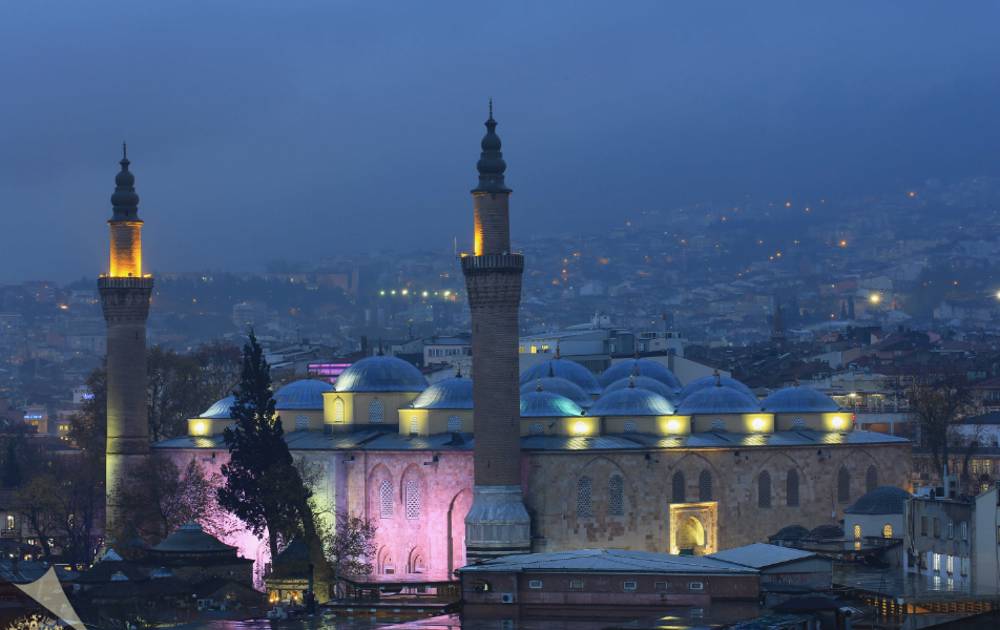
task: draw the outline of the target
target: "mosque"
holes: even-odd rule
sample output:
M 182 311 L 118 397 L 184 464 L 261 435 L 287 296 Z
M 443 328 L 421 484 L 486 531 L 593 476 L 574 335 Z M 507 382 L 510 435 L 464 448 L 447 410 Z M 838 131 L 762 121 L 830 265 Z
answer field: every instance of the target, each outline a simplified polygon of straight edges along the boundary
M 475 252 L 462 258 L 472 313 L 473 379 L 459 374 L 430 385 L 416 367 L 394 356 L 371 356 L 354 363 L 334 381 L 299 380 L 276 390 L 276 410 L 292 453 L 319 471 L 315 494 L 326 519 L 350 513 L 377 524 L 375 570 L 380 580 L 445 580 L 467 562 L 515 551 L 550 552 L 594 547 L 699 554 L 760 541 L 791 524 L 811 528 L 838 523 L 853 500 L 881 485 L 908 487 L 911 443 L 898 437 L 854 429 L 853 416 L 820 392 L 796 385 L 759 399 L 742 382 L 714 375 L 683 383 L 663 364 L 649 357 L 617 362 L 600 375 L 559 356 L 517 373 L 517 313 L 524 259 L 510 248 L 505 167 L 491 110 L 478 164 L 479 184 L 473 191 Z M 231 420 L 232 397 L 217 401 L 188 423 L 188 435 L 156 443 L 153 449 L 185 464 L 193 458 L 216 473 L 228 456 L 222 433 Z M 267 546 L 248 533 L 235 533 L 226 540 L 255 562 L 258 575 L 267 561 Z M 140 402 L 126 405 L 109 393 L 109 404 L 125 407 L 123 436 L 139 431 Z M 143 371 L 122 369 L 113 385 L 130 392 Z M 123 286 L 152 285 L 137 271 L 114 281 Z M 138 235 L 136 213 L 123 211 L 121 221 Z M 109 354 L 137 353 L 143 348 L 109 345 Z M 128 322 L 144 326 L 145 310 Z M 132 300 L 148 306 L 147 292 Z M 117 432 L 108 442 L 121 450 Z

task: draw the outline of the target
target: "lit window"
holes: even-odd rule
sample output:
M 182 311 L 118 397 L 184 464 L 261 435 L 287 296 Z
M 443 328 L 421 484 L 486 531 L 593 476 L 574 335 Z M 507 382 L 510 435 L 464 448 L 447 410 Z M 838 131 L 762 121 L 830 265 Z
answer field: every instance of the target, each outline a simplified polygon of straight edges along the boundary
M 611 516 L 620 516 L 624 515 L 623 478 L 621 475 L 615 474 L 610 477 L 608 487 L 609 498 L 608 501 L 608 511 Z
M 15 516 L 9 513 L 6 517 L 6 529 L 11 530 L 15 529 Z
M 409 423 L 409 434 L 417 434 L 419 426 L 418 419 L 415 417 L 411 417 Z
M 447 428 L 448 432 L 456 433 L 462 431 L 462 419 L 458 416 L 449 416 L 447 420 Z
M 588 477 L 582 477 L 578 480 L 577 503 L 577 516 L 582 518 L 593 517 L 592 498 L 592 480 Z
M 334 423 L 343 423 L 345 414 L 345 405 L 343 399 L 337 398 L 334 402 Z
M 528 585 L 530 589 L 543 589 L 543 580 L 529 580 Z
M 369 423 L 383 423 L 384 419 L 384 405 L 380 399 L 376 398 L 370 402 L 368 411 Z
M 623 581 L 623 590 L 627 592 L 633 592 L 637 590 L 637 581 Z
M 940 572 L 940 560 L 941 556 L 937 553 L 933 553 L 933 570 L 936 572 Z
M 884 524 L 882 532 L 883 538 L 888 539 L 893 538 L 893 529 L 891 524 Z
M 420 514 L 420 487 L 416 480 L 411 478 L 406 481 L 405 488 L 405 502 L 406 518 L 412 520 L 418 519 Z
M 862 536 L 862 529 L 860 525 L 856 523 L 853 527 L 853 535 L 855 539 L 860 539 Z
M 689 590 L 694 591 L 700 591 L 704 590 L 704 582 L 689 582 L 688 586 Z
M 393 515 L 393 493 L 391 483 L 387 480 L 380 481 L 379 489 L 380 517 L 384 519 L 391 518 Z
M 949 575 L 954 572 L 954 557 L 949 554 L 946 558 L 946 570 Z

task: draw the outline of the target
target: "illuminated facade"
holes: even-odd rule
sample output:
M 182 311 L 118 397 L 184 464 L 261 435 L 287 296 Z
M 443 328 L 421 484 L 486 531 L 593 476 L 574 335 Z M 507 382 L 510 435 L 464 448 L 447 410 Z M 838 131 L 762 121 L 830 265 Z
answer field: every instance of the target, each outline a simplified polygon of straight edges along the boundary
M 129 161 L 123 149 L 120 171 L 116 177 L 116 188 L 111 198 L 114 213 L 109 221 L 110 235 L 110 273 L 99 278 L 98 286 L 107 327 L 107 432 L 106 455 L 106 532 L 110 539 L 117 534 L 121 511 L 128 508 L 119 501 L 119 489 L 129 470 L 139 466 L 149 453 L 146 395 L 146 323 L 154 279 L 142 273 L 141 246 L 140 238 L 142 221 L 138 216 L 139 198 L 135 191 L 133 174 L 129 170 Z

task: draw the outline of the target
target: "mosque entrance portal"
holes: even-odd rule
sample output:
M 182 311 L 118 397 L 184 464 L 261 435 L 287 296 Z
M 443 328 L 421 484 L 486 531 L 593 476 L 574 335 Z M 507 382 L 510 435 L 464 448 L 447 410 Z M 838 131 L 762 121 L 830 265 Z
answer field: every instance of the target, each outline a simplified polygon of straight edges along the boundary
M 670 545 L 671 553 L 689 555 L 703 555 L 717 552 L 717 502 L 708 502 L 671 504 L 669 508 L 670 514 Z

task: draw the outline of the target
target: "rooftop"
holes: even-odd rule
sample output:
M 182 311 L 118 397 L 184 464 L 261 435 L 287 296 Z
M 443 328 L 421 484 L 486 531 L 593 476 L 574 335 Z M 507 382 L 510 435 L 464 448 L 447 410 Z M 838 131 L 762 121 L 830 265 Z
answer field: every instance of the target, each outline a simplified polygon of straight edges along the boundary
M 794 561 L 814 557 L 815 553 L 792 548 L 762 543 L 754 543 L 749 545 L 723 550 L 710 555 L 709 557 L 744 566 L 759 569 L 775 566 Z
M 740 575 L 757 573 L 753 569 L 705 556 L 684 556 L 652 552 L 610 549 L 584 549 L 571 551 L 511 555 L 458 569 L 463 573 L 526 572 L 582 572 L 663 574 Z

